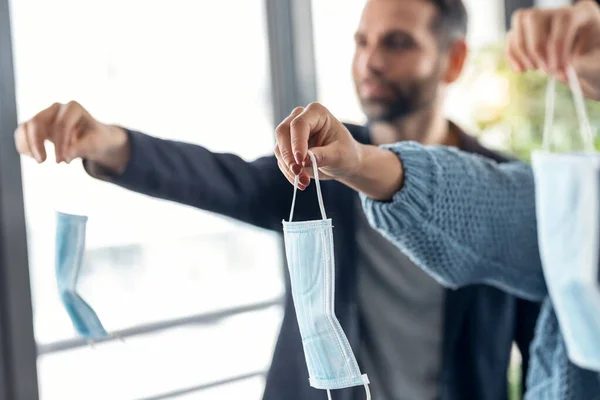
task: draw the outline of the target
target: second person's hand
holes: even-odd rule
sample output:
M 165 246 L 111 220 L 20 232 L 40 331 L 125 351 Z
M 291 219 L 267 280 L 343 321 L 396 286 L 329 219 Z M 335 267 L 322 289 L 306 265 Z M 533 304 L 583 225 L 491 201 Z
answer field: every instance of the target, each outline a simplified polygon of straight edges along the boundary
M 353 175 L 356 171 L 361 161 L 361 148 L 342 123 L 335 118 L 324 106 L 318 103 L 313 103 L 306 107 L 297 107 L 276 129 L 276 144 L 275 153 L 281 170 L 290 182 L 294 182 L 295 175 L 299 175 L 299 189 L 304 190 L 308 185 L 313 174 L 312 165 L 308 153 L 309 148 L 314 154 L 319 170 L 321 179 L 339 179 Z
M 566 83 L 566 66 L 572 65 L 578 76 L 585 96 L 595 100 L 600 100 L 600 7 L 595 1 L 587 0 L 580 0 L 575 5 L 556 9 L 540 9 L 534 8 L 519 10 L 513 14 L 506 50 L 509 63 L 513 69 L 519 72 L 524 72 L 528 70 L 542 70 Z
M 402 187 L 403 173 L 401 162 L 393 152 L 373 146 L 363 145 L 357 142 L 343 124 L 338 120 L 320 103 L 312 103 L 307 108 L 297 107 L 276 129 L 277 144 L 275 151 L 279 167 L 290 183 L 294 183 L 296 175 L 299 175 L 299 187 L 302 191 L 307 187 L 313 174 L 312 166 L 308 153 L 309 148 L 313 153 L 319 172 L 319 177 L 323 179 L 335 179 L 348 186 L 377 200 L 388 200 Z

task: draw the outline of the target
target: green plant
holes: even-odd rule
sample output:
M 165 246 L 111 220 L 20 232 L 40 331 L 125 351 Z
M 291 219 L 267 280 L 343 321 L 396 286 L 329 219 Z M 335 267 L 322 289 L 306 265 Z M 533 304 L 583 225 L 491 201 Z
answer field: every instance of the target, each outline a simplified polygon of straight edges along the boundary
M 478 77 L 491 76 L 504 83 L 503 92 L 496 95 L 508 98 L 497 102 L 497 106 L 491 111 L 475 107 L 472 114 L 473 120 L 483 134 L 492 130 L 504 133 L 507 137 L 505 150 L 524 160 L 529 160 L 531 151 L 541 148 L 543 127 L 545 115 L 545 101 L 547 78 L 540 73 L 530 72 L 523 74 L 516 74 L 509 68 L 504 52 L 504 45 L 501 43 L 481 49 L 472 58 L 474 68 L 467 78 L 465 84 L 473 86 L 481 83 Z M 578 122 L 569 88 L 559 82 L 557 86 L 552 137 L 556 151 L 582 150 Z M 586 101 L 587 109 L 594 134 L 600 123 L 600 102 Z M 599 146 L 600 142 L 596 136 L 596 144 Z

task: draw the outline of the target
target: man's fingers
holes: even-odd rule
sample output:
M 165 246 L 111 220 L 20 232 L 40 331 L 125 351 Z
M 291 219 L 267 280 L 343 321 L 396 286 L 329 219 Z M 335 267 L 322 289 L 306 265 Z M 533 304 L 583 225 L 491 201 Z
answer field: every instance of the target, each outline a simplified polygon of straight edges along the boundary
M 73 160 L 77 158 L 84 158 L 88 156 L 93 149 L 97 147 L 96 143 L 98 139 L 95 135 L 87 135 L 80 138 L 73 136 L 64 154 L 64 158 L 65 162 L 69 163 Z
M 15 146 L 18 153 L 34 158 L 35 158 L 31 151 L 27 138 L 24 125 L 19 125 L 14 134 Z
M 46 152 L 44 143 L 48 136 L 47 128 L 38 121 L 34 119 L 34 120 L 29 121 L 22 125 L 24 130 L 26 140 L 30 151 L 33 156 L 38 163 L 43 163 L 46 159 Z
M 297 163 L 292 152 L 291 139 L 291 129 L 290 125 L 294 118 L 304 111 L 304 107 L 298 107 L 292 111 L 292 113 L 279 124 L 275 131 L 276 135 L 277 147 L 279 150 L 279 158 L 282 163 L 295 174 L 299 173 L 301 169 L 300 163 Z
M 55 146 L 56 158 L 56 162 L 66 161 L 66 153 L 71 141 L 73 137 L 77 135 L 75 131 L 83 116 L 83 109 L 77 102 L 70 102 L 63 106 L 62 106 L 55 119 L 53 128 L 53 141 Z
M 60 103 L 55 103 L 37 114 L 30 120 L 20 125 L 16 130 L 14 135 L 15 139 L 15 145 L 19 153 L 33 157 L 38 162 L 43 162 L 46 158 L 46 153 L 44 145 L 45 140 L 49 138 L 50 132 L 50 128 L 60 108 Z
M 37 121 L 41 124 L 46 126 L 50 126 L 55 119 L 57 114 L 61 107 L 61 103 L 53 103 L 52 105 L 41 111 L 37 114 L 31 119 Z

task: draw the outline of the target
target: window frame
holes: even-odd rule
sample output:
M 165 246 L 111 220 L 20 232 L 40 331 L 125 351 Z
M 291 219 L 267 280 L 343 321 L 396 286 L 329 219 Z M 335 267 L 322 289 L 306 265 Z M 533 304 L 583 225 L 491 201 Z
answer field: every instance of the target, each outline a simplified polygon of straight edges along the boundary
M 26 400 L 38 398 L 37 361 L 35 342 L 33 331 L 33 318 L 30 283 L 20 159 L 15 150 L 13 133 L 17 125 L 17 118 L 10 18 L 8 0 L 1 0 L 0 5 L 0 69 L 3 73 L 0 77 L 0 400 Z M 2 165 L 10 166 L 2 169 Z

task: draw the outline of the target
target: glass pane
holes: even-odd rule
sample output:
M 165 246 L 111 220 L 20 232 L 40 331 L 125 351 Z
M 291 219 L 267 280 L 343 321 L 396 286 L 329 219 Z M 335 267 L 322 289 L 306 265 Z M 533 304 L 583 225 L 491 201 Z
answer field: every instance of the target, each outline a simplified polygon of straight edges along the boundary
M 482 110 L 482 105 L 487 105 L 491 102 L 497 105 L 504 97 L 502 83 L 495 79 L 481 79 L 479 68 L 474 59 L 480 49 L 490 46 L 502 46 L 502 42 L 505 33 L 504 22 L 504 0 L 463 0 L 468 14 L 468 34 L 467 39 L 471 58 L 467 63 L 460 79 L 451 86 L 448 95 L 445 105 L 445 111 L 449 118 L 458 123 L 473 134 L 478 134 L 478 128 L 474 115 Z
M 273 143 L 267 39 L 263 0 L 234 0 L 226 2 L 115 0 L 20 0 L 11 2 L 18 112 L 21 122 L 54 102 L 78 101 L 100 121 L 117 124 L 158 136 L 202 145 L 214 151 L 235 153 L 248 160 L 271 153 Z M 199 210 L 135 194 L 88 177 L 78 162 L 63 166 L 48 162 L 41 166 L 26 158 L 22 162 L 36 340 L 42 345 L 76 336 L 59 298 L 54 277 L 54 211 L 56 207 L 89 215 L 85 262 L 79 285 L 81 295 L 94 307 L 108 330 L 112 331 L 147 323 L 278 298 L 283 294 L 281 245 L 278 235 Z M 97 386 L 102 386 L 104 371 L 79 370 L 79 365 L 95 365 L 96 361 L 109 356 L 112 365 L 103 364 L 106 370 L 132 356 L 134 340 L 127 343 L 98 346 L 95 351 L 81 350 L 50 355 L 40 360 L 40 378 L 44 399 L 90 398 L 52 395 L 73 384 L 69 374 L 87 376 Z M 235 365 L 270 359 L 271 349 L 267 347 L 240 355 Z M 207 369 L 221 362 L 222 354 L 195 355 L 197 364 Z M 153 362 L 167 373 L 175 361 L 158 352 Z M 191 347 L 198 341 L 160 334 L 163 348 L 169 340 Z M 278 323 L 257 325 L 257 329 L 268 338 L 276 334 Z M 224 346 L 230 339 L 217 332 L 209 337 L 207 345 Z M 142 395 L 149 383 L 138 381 L 131 398 Z M 164 381 L 165 390 L 176 390 L 179 382 Z M 223 379 L 232 371 L 212 368 Z M 122 376 L 133 376 L 134 368 Z
M 217 381 L 268 369 L 282 313 L 280 309 L 274 308 L 230 318 L 209 326 L 187 326 L 157 333 L 129 338 L 123 343 L 119 341 L 97 344 L 94 348 L 84 347 L 40 356 L 38 364 L 40 380 L 41 400 L 75 399 L 98 400 L 141 400 L 188 388 L 192 388 Z M 264 378 L 254 378 L 183 395 L 175 398 L 190 399 L 259 399 L 262 394 Z M 240 390 L 248 390 L 248 395 L 240 395 Z M 229 393 L 238 395 L 218 397 Z
M 316 67 L 318 87 L 318 99 L 341 121 L 361 124 L 367 122 L 361 110 L 355 93 L 351 68 L 354 49 L 354 35 L 358 26 L 360 15 L 367 0 L 332 0 L 326 1 L 312 0 L 314 26 Z M 331 21 L 335 21 L 335 29 L 331 29 Z

